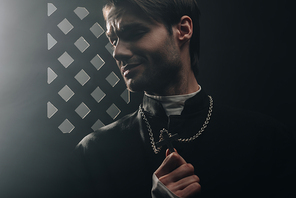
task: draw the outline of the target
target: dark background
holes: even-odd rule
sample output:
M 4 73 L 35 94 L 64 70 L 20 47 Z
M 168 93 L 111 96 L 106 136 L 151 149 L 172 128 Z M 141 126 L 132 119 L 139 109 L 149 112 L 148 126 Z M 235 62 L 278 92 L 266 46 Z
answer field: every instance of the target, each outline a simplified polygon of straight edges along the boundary
M 82 137 L 91 132 L 90 126 L 98 116 L 106 125 L 113 120 L 100 111 L 93 111 L 84 121 L 73 112 L 74 107 L 82 97 L 91 104 L 93 100 L 83 91 L 75 98 L 66 103 L 57 95 L 57 91 L 64 86 L 63 81 L 75 86 L 74 81 L 70 81 L 70 73 L 84 64 L 89 64 L 80 53 L 76 52 L 67 42 L 74 42 L 86 31 L 83 27 L 97 21 L 104 27 L 101 12 L 103 1 L 95 0 L 80 1 L 66 0 L 62 1 L 54 0 L 49 2 L 44 0 L 1 0 L 0 15 L 0 155 L 0 197 L 62 197 L 63 191 L 66 187 L 67 157 L 72 150 Z M 198 0 L 201 12 L 201 50 L 199 82 L 206 91 L 213 96 L 214 101 L 238 108 L 256 111 L 269 115 L 279 120 L 295 131 L 295 80 L 295 18 L 292 1 L 276 0 L 228 0 L 224 1 L 212 0 Z M 95 41 L 91 36 L 83 35 L 93 41 L 90 49 L 82 55 L 91 57 L 93 51 L 100 54 L 108 66 L 92 75 L 94 77 L 107 74 L 112 71 L 119 75 L 113 60 L 104 47 L 108 42 L 104 35 Z M 77 62 L 64 75 L 59 75 L 59 79 L 56 84 L 47 85 L 47 67 L 59 68 L 60 64 L 57 59 L 67 46 Z M 122 80 L 113 88 L 106 88 L 107 96 L 105 105 L 111 105 L 107 101 L 115 101 L 122 111 L 118 118 L 136 109 L 141 99 L 141 94 L 131 94 L 131 103 L 125 104 L 116 97 L 125 88 Z M 65 17 L 73 23 L 76 29 L 72 31 L 65 37 L 56 26 Z M 75 124 L 75 129 L 69 134 L 63 134 L 57 127 L 66 117 Z M 60 107 L 57 115 L 50 119 L 47 118 L 46 102 L 55 101 Z M 73 12 L 77 6 L 86 7 L 91 14 L 81 22 Z M 60 40 L 52 50 L 47 50 L 47 33 L 50 33 Z M 51 16 L 47 17 L 47 3 L 52 3 L 59 9 Z M 104 81 L 97 81 L 99 85 L 104 87 Z M 91 82 L 84 90 L 91 90 Z

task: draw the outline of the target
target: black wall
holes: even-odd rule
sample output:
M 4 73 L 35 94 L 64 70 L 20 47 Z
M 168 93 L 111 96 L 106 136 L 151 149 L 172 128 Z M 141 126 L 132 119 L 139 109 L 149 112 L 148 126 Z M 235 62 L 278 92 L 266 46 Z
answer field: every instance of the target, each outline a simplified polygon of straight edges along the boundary
M 293 93 L 295 89 L 295 81 L 294 77 L 296 73 L 294 60 L 295 54 L 295 15 L 293 10 L 292 1 L 278 1 L 274 0 L 268 1 L 242 0 L 244 1 L 227 0 L 229 1 L 199 1 L 202 14 L 201 25 L 201 63 L 200 82 L 216 99 L 231 106 L 248 109 L 261 112 L 272 116 L 295 129 L 296 127 L 294 120 L 295 104 L 296 95 Z
M 104 35 L 97 39 L 87 32 L 89 27 L 96 21 L 104 25 L 101 13 L 102 1 L 97 0 L 79 1 L 68 0 L 62 1 L 54 0 L 49 2 L 44 0 L 5 0 L 1 2 L 0 15 L 0 157 L 0 197 L 61 197 L 66 184 L 64 179 L 67 168 L 66 160 L 68 155 L 82 137 L 91 132 L 91 126 L 98 117 L 106 124 L 113 121 L 97 103 L 93 102 L 89 94 L 97 85 L 106 87 L 107 98 L 103 105 L 107 106 L 114 102 L 122 111 L 116 119 L 136 109 L 141 99 L 141 94 L 131 94 L 131 103 L 127 104 L 118 97 L 124 89 L 124 84 L 121 80 L 113 89 L 104 82 L 104 78 L 112 71 L 120 75 L 112 58 L 105 48 L 108 41 Z M 279 120 L 295 131 L 296 127 L 294 120 L 296 107 L 295 102 L 295 64 L 294 60 L 295 50 L 294 28 L 295 24 L 292 1 L 276 0 L 229 0 L 225 1 L 211 0 L 198 0 L 201 11 L 201 50 L 199 82 L 206 91 L 213 96 L 215 102 L 222 103 L 230 106 L 262 112 Z M 103 78 L 103 80 L 92 81 L 83 88 L 72 78 L 81 68 L 85 68 L 93 79 Z M 63 86 L 65 82 L 75 90 L 75 97 L 68 102 L 62 101 L 57 93 Z M 67 70 L 61 66 L 57 59 L 65 50 L 72 54 L 76 61 Z M 92 107 L 92 112 L 83 120 L 73 111 L 82 100 Z M 76 41 L 82 35 L 91 43 L 91 47 L 82 54 L 75 49 L 72 41 Z M 96 53 L 100 54 L 106 63 L 102 70 L 94 71 L 87 58 L 93 57 Z M 66 36 L 55 26 L 65 17 L 74 24 L 75 28 Z M 64 134 L 57 128 L 66 117 L 75 125 L 75 129 L 69 134 Z M 59 109 L 58 113 L 49 119 L 47 115 L 46 103 L 53 100 Z M 53 85 L 47 83 L 47 67 L 55 68 L 59 76 Z M 85 7 L 91 13 L 83 20 L 78 19 L 73 10 L 78 7 Z M 47 49 L 47 33 L 51 34 L 59 41 L 51 50 Z M 47 3 L 52 3 L 59 9 L 51 16 L 47 16 Z

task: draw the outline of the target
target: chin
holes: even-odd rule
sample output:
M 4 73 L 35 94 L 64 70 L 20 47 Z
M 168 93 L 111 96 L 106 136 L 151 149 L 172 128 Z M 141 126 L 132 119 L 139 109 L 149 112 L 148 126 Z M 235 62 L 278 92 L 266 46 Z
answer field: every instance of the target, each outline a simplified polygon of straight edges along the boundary
M 145 91 L 147 86 L 146 83 L 145 83 L 141 80 L 137 80 L 129 79 L 125 81 L 127 89 L 132 92 L 140 92 Z
M 131 92 L 141 92 L 145 90 L 138 88 L 140 87 L 134 86 L 126 85 L 128 90 Z

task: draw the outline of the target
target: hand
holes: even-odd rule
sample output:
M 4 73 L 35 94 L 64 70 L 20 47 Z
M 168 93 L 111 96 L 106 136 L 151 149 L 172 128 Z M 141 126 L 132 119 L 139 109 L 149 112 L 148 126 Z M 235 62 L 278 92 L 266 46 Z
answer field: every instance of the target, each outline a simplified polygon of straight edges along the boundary
M 166 157 L 162 164 L 160 166 L 155 172 L 155 174 L 160 181 L 161 182 L 172 192 L 179 197 L 184 198 L 191 197 L 196 194 L 200 192 L 201 188 L 200 183 L 199 185 L 200 180 L 198 176 L 194 174 L 194 167 L 190 164 L 185 161 L 177 152 L 170 153 L 168 149 L 166 152 Z

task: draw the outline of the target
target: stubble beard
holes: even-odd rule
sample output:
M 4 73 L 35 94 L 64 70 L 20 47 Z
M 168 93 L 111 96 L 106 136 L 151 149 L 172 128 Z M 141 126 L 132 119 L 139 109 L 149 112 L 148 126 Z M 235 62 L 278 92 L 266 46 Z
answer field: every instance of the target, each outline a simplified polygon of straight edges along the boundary
M 145 68 L 142 74 L 133 78 L 129 79 L 125 79 L 126 87 L 132 92 L 140 92 L 145 91 L 149 93 L 157 93 L 161 95 L 165 93 L 170 89 L 180 83 L 180 73 L 182 66 L 179 55 L 173 52 L 169 52 L 171 53 L 165 55 L 166 59 L 162 59 L 164 55 L 157 53 L 153 54 L 153 60 L 162 60 L 161 62 L 157 62 L 150 63 L 153 65 L 145 65 Z

